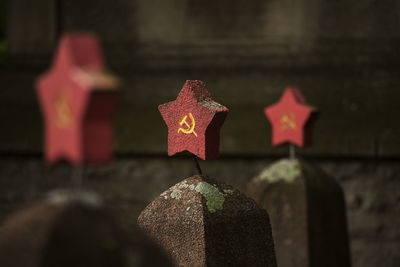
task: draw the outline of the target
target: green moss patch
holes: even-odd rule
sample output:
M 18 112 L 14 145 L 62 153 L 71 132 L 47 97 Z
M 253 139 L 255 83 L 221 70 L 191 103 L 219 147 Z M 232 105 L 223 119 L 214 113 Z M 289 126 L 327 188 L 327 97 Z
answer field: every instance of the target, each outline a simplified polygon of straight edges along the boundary
M 266 180 L 272 183 L 275 182 L 281 181 L 281 180 L 285 181 L 289 183 L 293 182 L 296 178 L 297 177 L 301 175 L 301 165 L 299 161 L 295 160 L 283 159 L 271 165 L 263 170 L 258 177 L 259 180 Z
M 221 192 L 215 185 L 212 185 L 206 182 L 199 182 L 195 189 L 196 191 L 197 192 L 201 194 L 206 200 L 206 204 L 209 211 L 209 212 L 213 213 L 217 211 L 218 210 L 222 210 L 223 208 L 223 204 L 227 195 L 232 195 L 234 191 L 230 190 L 222 190 L 225 192 Z

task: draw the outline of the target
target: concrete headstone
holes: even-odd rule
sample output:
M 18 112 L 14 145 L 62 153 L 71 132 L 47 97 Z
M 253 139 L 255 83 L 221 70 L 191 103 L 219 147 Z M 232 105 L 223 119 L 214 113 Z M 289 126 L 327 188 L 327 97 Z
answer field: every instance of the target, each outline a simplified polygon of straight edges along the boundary
M 139 226 L 152 236 L 157 242 L 171 254 L 176 266 L 255 266 L 276 267 L 273 240 L 267 212 L 258 206 L 254 201 L 230 186 L 216 181 L 205 176 L 196 175 L 188 178 L 175 185 L 164 192 L 151 203 L 141 214 L 138 220 Z
M 297 159 L 284 159 L 274 163 L 266 168 L 248 184 L 247 194 L 255 200 L 262 207 L 268 210 L 270 216 L 273 236 L 275 241 L 277 264 L 281 267 L 312 267 L 316 266 L 333 267 L 342 266 L 346 267 L 350 266 L 350 260 L 346 213 L 345 204 L 342 189 L 336 181 L 317 168 Z
M 148 237 L 137 229 L 132 229 L 128 232 L 122 231 L 111 215 L 102 205 L 101 201 L 95 194 L 84 192 L 57 191 L 50 194 L 48 198 L 18 212 L 9 217 L 2 225 L 0 229 L 0 266 L 9 267 L 52 267 L 56 266 L 63 267 L 116 267 L 135 267 L 170 266 L 170 260 L 162 250 Z

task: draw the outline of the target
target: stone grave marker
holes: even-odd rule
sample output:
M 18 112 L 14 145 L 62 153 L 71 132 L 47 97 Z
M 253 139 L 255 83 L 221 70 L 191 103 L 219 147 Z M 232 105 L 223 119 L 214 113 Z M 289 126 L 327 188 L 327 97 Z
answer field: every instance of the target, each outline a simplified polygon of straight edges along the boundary
M 137 228 L 122 231 L 117 225 L 114 219 L 101 204 L 98 197 L 93 193 L 82 190 L 82 180 L 84 168 L 87 164 L 106 164 L 112 159 L 113 143 L 113 129 L 112 122 L 116 108 L 118 93 L 118 79 L 105 71 L 104 61 L 98 40 L 94 35 L 86 33 L 67 33 L 62 37 L 51 69 L 37 80 L 37 91 L 45 123 L 45 158 L 47 163 L 53 164 L 63 159 L 75 166 L 71 179 L 75 186 L 71 189 L 60 192 L 49 192 L 49 198 L 19 212 L 11 217 L 0 230 L 0 266 L 17 267 L 47 267 L 60 266 L 105 267 L 109 266 L 132 267 L 172 266 L 170 259 L 154 241 Z
M 129 235 L 119 227 L 98 196 L 92 193 L 80 192 L 52 191 L 47 198 L 17 212 L 9 217 L 0 228 L 0 266 L 9 267 L 69 267 L 73 266 L 78 267 L 133 267 L 172 266 L 168 257 L 154 242 L 137 229 L 131 230 Z
M 185 179 L 164 192 L 145 208 L 138 218 L 139 227 L 157 241 L 171 256 L 176 266 L 263 266 L 276 267 L 273 241 L 267 212 L 258 206 L 256 202 L 232 187 L 202 174 L 196 157 L 207 159 L 218 157 L 219 151 L 219 130 L 228 112 L 227 108 L 213 101 L 203 82 L 196 80 L 187 80 L 176 100 L 159 106 L 159 110 L 168 127 L 168 155 L 187 150 L 193 154 L 199 174 Z
M 350 266 L 350 261 L 345 202 L 342 190 L 339 184 L 333 179 L 316 167 L 296 158 L 294 152 L 294 145 L 303 146 L 310 143 L 311 124 L 309 120 L 313 120 L 315 108 L 306 105 L 303 97 L 297 88 L 287 88 L 278 103 L 266 108 L 265 113 L 273 126 L 272 143 L 276 145 L 290 142 L 290 158 L 280 160 L 265 168 L 262 172 L 252 179 L 248 185 L 247 193 L 269 212 L 275 244 L 278 267 L 315 267 L 322 266 L 327 267 Z

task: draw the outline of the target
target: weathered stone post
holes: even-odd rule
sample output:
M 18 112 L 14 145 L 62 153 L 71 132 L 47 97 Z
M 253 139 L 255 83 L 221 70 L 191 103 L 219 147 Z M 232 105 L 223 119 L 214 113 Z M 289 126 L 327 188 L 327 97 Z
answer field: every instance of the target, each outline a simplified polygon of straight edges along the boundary
M 221 183 L 202 174 L 196 158 L 195 159 L 200 174 L 188 178 L 173 186 L 164 192 L 145 208 L 138 218 L 139 226 L 159 243 L 172 257 L 176 266 L 261 266 L 276 267 L 273 241 L 267 212 L 258 206 L 256 202 L 228 185 Z M 160 106 L 159 109 L 169 129 L 168 142 L 168 151 L 170 155 L 187 150 L 203 159 L 218 157 L 219 130 L 228 112 L 227 108 L 211 100 L 209 92 L 201 81 L 187 81 L 179 95 L 177 100 Z
M 65 267 L 116 267 L 135 267 L 170 266 L 169 259 L 152 241 L 137 229 L 131 230 L 127 233 L 121 229 L 102 203 L 98 196 L 92 193 L 84 192 L 55 191 L 50 193 L 46 199 L 38 202 L 10 216 L 0 227 L 0 266 L 9 267 L 50 267 L 54 266 Z
M 105 164 L 113 158 L 113 127 L 112 122 L 116 109 L 119 83 L 117 78 L 106 70 L 100 45 L 95 35 L 87 33 L 66 33 L 61 38 L 50 70 L 39 77 L 36 84 L 38 96 L 44 119 L 45 160 L 49 165 L 64 160 L 76 167 L 72 179 L 74 190 L 52 193 L 49 198 L 19 212 L 10 218 L 0 230 L 0 266 L 14 267 L 68 267 L 98 267 L 171 266 L 171 260 L 152 240 L 136 227 L 122 232 L 95 195 L 82 190 L 83 167 L 88 163 Z
M 291 147 L 292 154 L 290 159 L 283 159 L 270 165 L 250 181 L 247 192 L 249 196 L 256 200 L 261 206 L 269 211 L 274 239 L 278 266 L 283 267 L 315 267 L 322 266 L 327 267 L 350 266 L 350 259 L 345 204 L 342 189 L 338 183 L 319 169 L 296 158 L 293 151 L 294 147 Z M 278 145 L 285 142 L 303 146 L 306 140 L 310 141 L 307 120 L 311 114 L 312 109 L 304 104 L 304 100 L 298 90 L 290 88 L 286 90 L 280 102 L 266 109 L 266 113 L 273 126 L 273 144 Z

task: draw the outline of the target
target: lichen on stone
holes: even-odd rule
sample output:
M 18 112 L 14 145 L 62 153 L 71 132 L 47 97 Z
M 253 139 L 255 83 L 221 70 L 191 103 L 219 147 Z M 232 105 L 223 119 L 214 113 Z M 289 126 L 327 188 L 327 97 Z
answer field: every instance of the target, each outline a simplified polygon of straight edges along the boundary
M 233 190 L 228 189 L 224 189 L 222 193 L 216 185 L 212 185 L 206 182 L 199 182 L 195 189 L 197 193 L 199 193 L 206 199 L 206 203 L 208 210 L 212 213 L 216 212 L 218 210 L 222 210 L 225 199 L 226 196 L 231 195 L 233 194 Z
M 193 191 L 194 190 L 202 195 L 206 200 L 206 204 L 208 209 L 212 214 L 218 210 L 222 210 L 225 199 L 228 195 L 232 195 L 234 191 L 229 189 L 225 189 L 221 192 L 218 188 L 216 184 L 210 184 L 206 182 L 199 182 L 196 186 L 193 184 L 188 184 L 187 181 L 183 181 L 175 185 L 168 190 L 159 195 L 165 198 L 163 199 L 167 199 L 170 197 L 177 200 L 181 199 L 183 191 L 184 189 Z M 188 211 L 191 208 L 188 206 L 186 210 Z M 190 200 L 186 203 L 190 205 Z
M 223 208 L 223 204 L 225 200 L 225 197 L 223 193 L 221 193 L 217 187 L 206 182 L 199 182 L 195 189 L 197 193 L 199 193 L 206 199 L 206 203 L 208 210 L 212 213 L 216 212 L 218 210 L 222 210 Z
M 228 189 L 224 189 L 223 192 L 227 195 L 232 195 L 233 194 L 233 190 Z
M 262 171 L 258 177 L 259 180 L 266 180 L 272 183 L 277 182 L 282 180 L 289 183 L 293 182 L 296 178 L 297 177 L 301 175 L 301 165 L 299 161 L 298 160 L 284 159 L 283 159 L 269 166 Z
M 168 199 L 167 191 L 165 191 L 159 195 L 162 197 L 164 197 L 164 199 Z
M 215 101 L 208 97 L 199 97 L 198 100 L 203 106 L 210 108 L 224 108 L 224 106 Z
M 222 105 L 214 101 L 204 101 L 203 104 L 204 105 L 208 107 L 220 108 L 223 107 Z
M 86 191 L 77 191 L 59 190 L 55 190 L 47 194 L 47 199 L 51 204 L 60 205 L 61 205 L 74 202 L 83 203 L 90 206 L 94 207 L 98 207 L 102 205 L 102 201 L 100 197 L 96 194 L 92 192 Z
M 183 182 L 179 184 L 178 188 L 181 189 L 185 189 L 189 187 L 189 185 L 185 182 L 187 181 L 183 181 Z
M 174 188 L 170 195 L 171 198 L 176 199 L 180 199 L 182 194 L 182 191 L 179 189 L 175 188 L 175 190 Z

